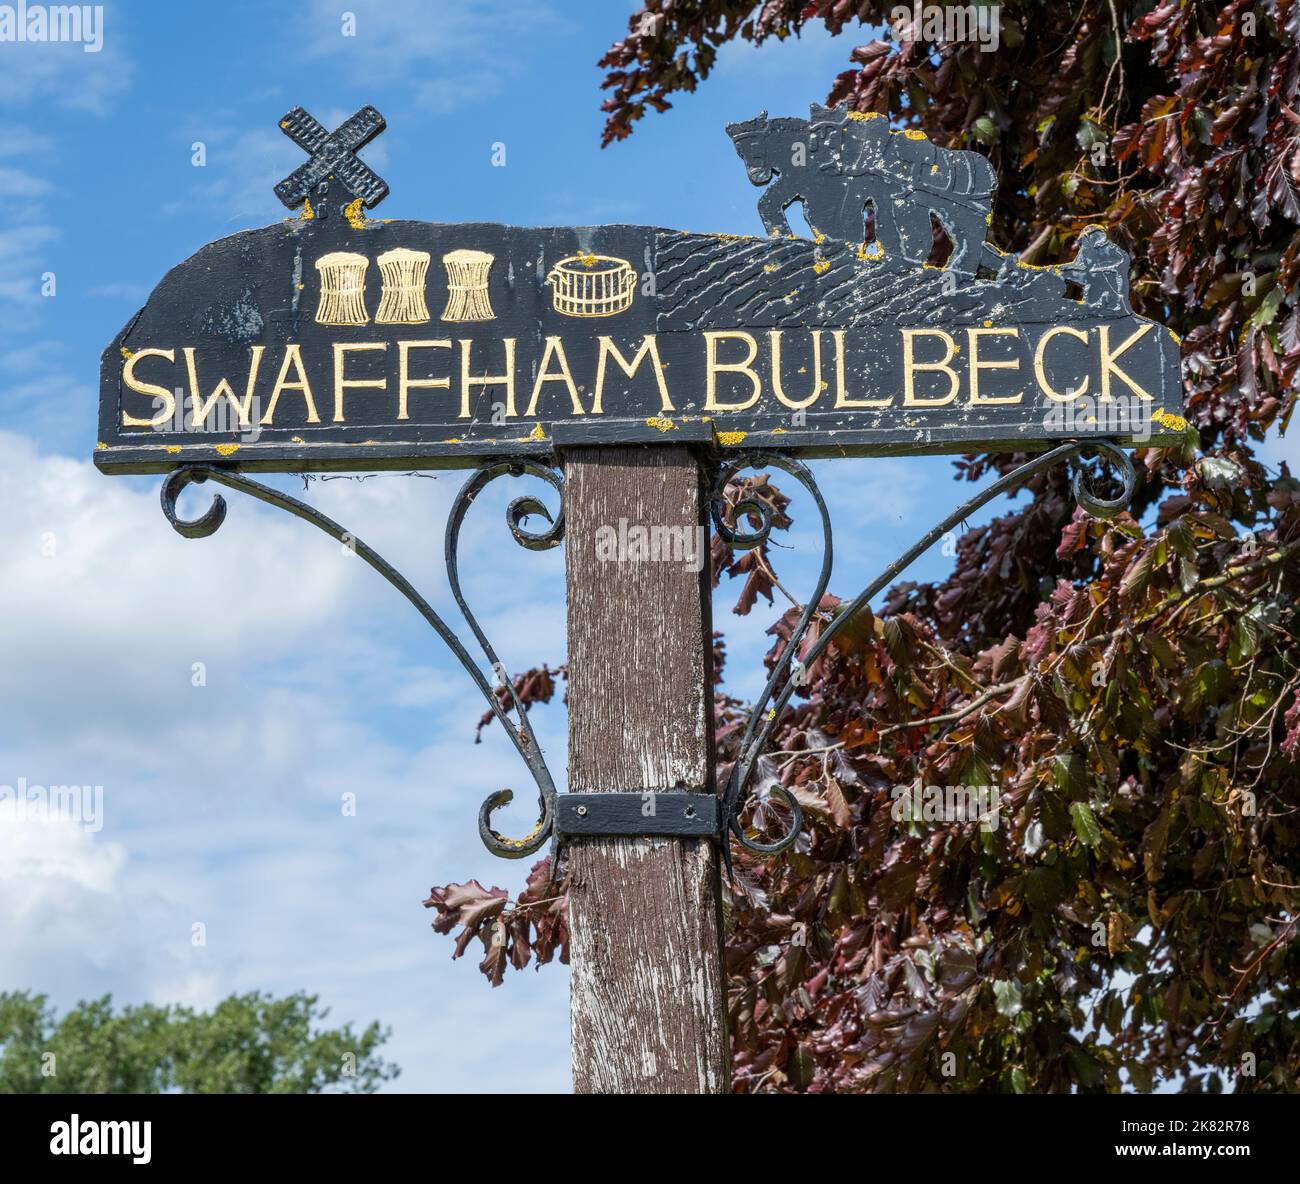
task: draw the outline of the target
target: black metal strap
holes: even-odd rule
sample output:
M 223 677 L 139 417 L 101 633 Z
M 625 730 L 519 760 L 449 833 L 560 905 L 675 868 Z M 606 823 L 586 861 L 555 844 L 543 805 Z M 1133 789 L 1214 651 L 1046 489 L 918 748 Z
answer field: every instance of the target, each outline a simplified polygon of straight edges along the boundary
M 566 838 L 586 836 L 629 836 L 717 837 L 720 832 L 719 800 L 713 792 L 669 791 L 644 790 L 561 794 L 557 796 L 555 830 Z

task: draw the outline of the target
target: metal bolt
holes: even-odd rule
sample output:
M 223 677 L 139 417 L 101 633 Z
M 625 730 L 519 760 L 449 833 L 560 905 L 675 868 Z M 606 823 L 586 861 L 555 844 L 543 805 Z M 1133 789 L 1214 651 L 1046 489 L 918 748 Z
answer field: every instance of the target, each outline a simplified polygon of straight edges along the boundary
M 580 816 L 586 816 L 587 812 L 587 806 L 581 806 L 576 807 L 576 813 Z
M 692 806 L 687 806 L 685 809 L 685 815 L 687 818 L 691 818 L 695 817 L 695 808 Z

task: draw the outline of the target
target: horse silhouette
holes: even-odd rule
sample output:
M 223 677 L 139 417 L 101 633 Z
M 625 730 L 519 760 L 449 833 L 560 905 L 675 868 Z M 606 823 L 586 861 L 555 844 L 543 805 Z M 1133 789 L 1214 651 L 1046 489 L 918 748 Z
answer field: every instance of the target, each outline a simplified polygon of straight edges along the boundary
M 752 184 L 765 187 L 757 206 L 768 234 L 791 235 L 786 210 L 798 201 L 815 236 L 858 245 L 864 240 L 866 208 L 872 208 L 876 238 L 885 252 L 917 264 L 925 264 L 933 247 L 932 215 L 953 244 L 947 267 L 958 274 L 973 278 L 982 262 L 997 270 L 1001 263 L 984 250 L 996 180 L 990 163 L 978 153 L 937 147 L 917 131 L 892 132 L 885 117 L 813 105 L 809 118 L 768 118 L 765 111 L 754 119 L 726 126 Z

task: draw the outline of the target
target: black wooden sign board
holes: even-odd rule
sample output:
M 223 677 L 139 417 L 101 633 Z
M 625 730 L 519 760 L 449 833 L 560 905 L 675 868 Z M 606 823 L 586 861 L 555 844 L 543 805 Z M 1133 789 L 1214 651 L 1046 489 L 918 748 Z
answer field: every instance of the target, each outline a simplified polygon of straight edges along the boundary
M 1132 444 L 1174 443 L 1184 434 L 1177 341 L 1165 327 L 1134 315 L 1128 301 L 1128 256 L 1099 230 L 1082 235 L 1073 264 L 1029 267 L 985 241 L 995 182 L 986 159 L 889 129 L 887 120 L 814 107 L 809 119 L 758 119 L 727 128 L 759 197 L 767 236 L 695 233 L 640 226 L 545 228 L 375 220 L 364 214 L 388 189 L 353 153 L 384 126 L 369 107 L 331 134 L 297 108 L 280 126 L 313 156 L 276 191 L 303 216 L 214 242 L 171 271 L 102 356 L 98 466 L 110 472 L 163 472 L 194 461 L 255 471 L 476 466 L 485 458 L 550 454 L 557 443 L 710 440 L 723 449 L 767 448 L 817 457 L 1041 447 L 1094 434 Z M 928 265 L 936 222 L 953 246 L 945 267 Z M 814 237 L 792 234 L 785 210 L 800 202 Z

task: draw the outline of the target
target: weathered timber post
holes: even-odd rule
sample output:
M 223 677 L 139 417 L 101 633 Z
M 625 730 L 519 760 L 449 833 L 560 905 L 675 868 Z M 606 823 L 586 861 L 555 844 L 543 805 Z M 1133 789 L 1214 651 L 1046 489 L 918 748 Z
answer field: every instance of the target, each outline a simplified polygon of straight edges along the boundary
M 707 541 L 707 497 L 697 456 L 685 446 L 575 448 L 565 454 L 569 683 L 569 791 L 714 789 L 712 761 L 712 652 L 707 543 L 697 572 L 681 562 L 608 562 L 597 557 L 596 531 L 620 525 L 685 528 Z M 576 1092 L 726 1092 L 730 1082 L 722 956 L 719 857 L 714 840 L 655 837 L 590 837 L 570 847 L 571 1011 L 573 1084 Z

